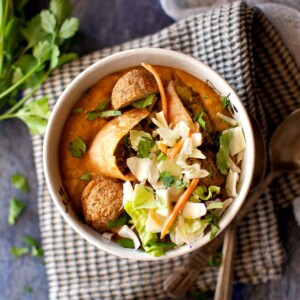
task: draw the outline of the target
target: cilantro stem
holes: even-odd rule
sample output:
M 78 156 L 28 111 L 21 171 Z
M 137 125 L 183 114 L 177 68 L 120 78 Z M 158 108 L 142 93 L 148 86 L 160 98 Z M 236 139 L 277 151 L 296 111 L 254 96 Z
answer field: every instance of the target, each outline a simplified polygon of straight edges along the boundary
M 9 88 L 0 94 L 0 99 L 1 99 L 7 95 L 15 89 L 26 80 L 36 71 L 38 70 L 38 68 L 43 64 L 39 63 L 33 68 L 25 75 L 13 85 Z
M 3 50 L 4 34 L 6 22 L 7 13 L 8 9 L 9 1 L 5 1 L 5 6 L 3 11 L 3 15 L 2 13 L 3 5 L 2 7 L 3 3 L 1 0 L 1 18 L 0 39 L 0 75 L 2 74 L 3 62 L 4 55 L 3 54 Z
M 0 120 L 2 120 L 15 117 L 14 116 L 13 113 L 25 103 L 38 89 L 41 85 L 47 78 L 51 72 L 52 70 L 49 69 L 44 75 L 41 80 L 38 81 L 36 85 L 32 88 L 30 92 L 27 94 L 11 108 L 4 114 L 1 117 L 0 115 Z

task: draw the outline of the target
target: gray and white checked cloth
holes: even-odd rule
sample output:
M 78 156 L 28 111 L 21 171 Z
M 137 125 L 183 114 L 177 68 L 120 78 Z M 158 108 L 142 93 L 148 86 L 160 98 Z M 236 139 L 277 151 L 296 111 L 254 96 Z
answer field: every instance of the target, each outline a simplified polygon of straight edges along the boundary
M 91 64 L 111 54 L 127 49 L 145 47 L 158 47 L 176 50 L 192 56 L 207 64 L 219 73 L 234 87 L 249 113 L 256 118 L 263 129 L 267 141 L 276 127 L 289 113 L 300 106 L 300 75 L 295 63 L 277 33 L 259 9 L 251 8 L 239 1 L 201 14 L 183 19 L 155 34 L 108 49 L 100 50 L 64 66 L 53 74 L 36 95 L 37 98 L 47 94 L 50 98 L 50 103 L 52 107 L 70 81 Z M 44 178 L 42 160 L 42 148 L 43 138 L 36 135 L 33 139 L 34 154 L 39 186 L 38 198 L 40 223 L 49 287 L 49 299 L 163 299 L 168 298 L 162 287 L 163 280 L 189 257 L 188 255 L 167 261 L 142 262 L 118 258 L 90 245 L 70 228 L 59 214 L 50 197 Z M 240 226 L 236 251 L 235 281 L 242 283 L 256 284 L 280 278 L 284 256 L 279 237 L 275 211 L 281 205 L 289 202 L 300 194 L 300 183 L 299 176 L 286 175 L 274 181 L 272 185 L 265 193 Z M 208 290 L 215 287 L 218 269 L 207 267 L 195 283 L 194 289 Z

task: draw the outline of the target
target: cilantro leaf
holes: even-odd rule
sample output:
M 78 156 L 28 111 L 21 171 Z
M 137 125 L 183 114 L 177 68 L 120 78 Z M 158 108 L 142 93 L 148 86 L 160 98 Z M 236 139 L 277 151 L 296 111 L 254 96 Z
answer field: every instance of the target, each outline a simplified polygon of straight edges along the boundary
M 29 252 L 29 248 L 27 247 L 12 247 L 10 250 L 11 254 L 15 257 L 18 257 L 23 256 Z
M 38 246 L 33 246 L 31 249 L 31 255 L 34 257 L 39 257 L 43 256 L 43 251 L 42 247 Z
M 55 33 L 56 25 L 56 20 L 53 14 L 48 10 L 42 10 L 40 14 L 41 18 L 41 25 L 45 32 L 47 32 L 53 34 Z
M 33 55 L 37 60 L 39 62 L 43 62 L 49 59 L 50 55 L 50 45 L 48 41 L 40 41 L 34 46 L 33 51 Z
M 55 69 L 58 65 L 59 61 L 59 57 L 60 51 L 58 46 L 56 45 L 54 45 L 53 48 L 51 55 L 50 65 L 50 69 Z
M 227 96 L 221 96 L 221 100 L 223 108 L 230 107 L 230 108 L 232 107 L 231 102 L 229 99 L 230 94 Z
M 80 179 L 86 181 L 90 181 L 91 180 L 91 176 L 89 172 L 86 172 L 82 174 L 79 178 Z
M 118 219 L 107 223 L 107 228 L 111 229 L 112 228 L 120 227 L 126 224 L 127 224 L 130 219 L 130 217 L 125 211 Z
M 138 147 L 137 157 L 142 158 L 148 158 L 149 156 L 150 151 L 153 146 L 154 146 L 155 142 L 155 141 L 148 137 L 142 137 L 139 142 Z
M 95 108 L 95 110 L 98 110 L 103 111 L 107 106 L 110 101 L 109 97 L 108 99 L 107 99 L 102 103 Z
M 199 124 L 202 129 L 206 130 L 206 124 L 203 118 L 204 111 L 202 111 L 196 118 L 196 120 Z
M 11 176 L 11 183 L 15 188 L 24 192 L 28 192 L 29 190 L 27 181 L 26 177 L 20 174 L 16 173 Z
M 217 223 L 218 219 L 218 217 L 214 214 L 211 211 L 211 213 L 206 215 L 205 220 L 205 222 L 211 225 L 210 239 L 212 239 L 216 234 L 219 230 L 219 227 Z
M 25 207 L 25 204 L 21 201 L 16 198 L 11 198 L 9 203 L 9 207 L 8 224 L 11 226 L 15 224 L 16 222 L 16 221 L 21 214 Z
M 188 182 L 184 182 L 178 178 L 172 175 L 168 172 L 166 171 L 164 171 L 160 173 L 160 177 L 162 180 L 165 187 L 167 188 L 172 186 L 179 190 L 187 186 L 188 184 Z
M 29 246 L 37 246 L 37 241 L 31 237 L 29 236 L 24 236 L 23 238 L 23 242 L 25 243 Z
M 66 63 L 74 60 L 78 58 L 78 55 L 76 53 L 72 52 L 68 53 L 65 53 L 63 54 L 59 57 L 59 61 L 57 67 L 59 67 Z
M 70 112 L 73 114 L 75 114 L 80 113 L 84 111 L 83 108 L 78 108 L 74 109 Z
M 78 29 L 79 27 L 79 22 L 77 18 L 69 18 L 71 19 L 66 19 L 62 24 L 58 34 L 58 38 L 59 37 L 63 39 L 67 39 L 73 36 Z
M 50 112 L 48 104 L 48 97 L 41 98 L 43 99 L 33 101 L 27 104 L 14 115 L 23 121 L 24 121 L 29 128 L 31 134 L 40 134 L 44 133 L 50 114 Z
M 79 137 L 73 141 L 69 144 L 68 149 L 72 157 L 81 158 L 86 152 L 86 146 L 83 140 Z
M 115 240 L 117 241 L 115 242 L 124 248 L 133 248 L 134 250 L 135 246 L 133 240 L 126 238 L 121 239 Z
M 23 292 L 26 293 L 31 293 L 32 292 L 32 288 L 28 286 L 26 286 L 23 288 Z
M 55 16 L 57 20 L 58 24 L 61 24 L 63 20 L 64 20 L 70 17 L 72 11 L 72 7 L 69 0 L 51 0 L 50 5 L 50 9 L 51 11 Z
M 89 120 L 94 120 L 101 117 L 108 117 L 119 116 L 121 115 L 121 111 L 117 110 L 109 110 L 107 111 L 99 112 L 93 111 L 87 112 L 86 119 Z
M 144 99 L 136 101 L 132 103 L 132 106 L 138 108 L 145 108 L 150 105 L 151 105 L 156 95 L 154 94 L 152 94 L 148 96 Z
M 220 147 L 218 152 L 216 156 L 216 164 L 221 174 L 226 175 L 227 173 L 228 168 L 230 167 L 229 156 L 229 146 L 231 135 L 231 131 L 229 131 L 224 134 L 221 135 L 219 139 L 220 141 Z

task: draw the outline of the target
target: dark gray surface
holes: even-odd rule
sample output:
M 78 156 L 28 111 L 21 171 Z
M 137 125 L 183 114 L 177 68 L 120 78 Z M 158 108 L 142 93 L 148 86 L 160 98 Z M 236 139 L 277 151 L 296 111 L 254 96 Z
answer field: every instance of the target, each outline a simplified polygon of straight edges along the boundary
M 0 220 L 0 299 L 48 299 L 46 274 L 42 258 L 34 258 L 28 255 L 24 257 L 15 259 L 10 255 L 9 250 L 11 246 L 21 246 L 23 235 L 30 235 L 39 240 L 40 236 L 37 209 L 37 185 L 32 152 L 31 141 L 26 127 L 20 121 L 11 120 L 0 123 L 0 174 L 1 178 L 0 185 L 0 197 L 1 201 Z M 78 39 L 78 44 L 73 48 L 82 55 L 91 51 L 110 46 L 157 31 L 173 22 L 170 18 L 165 15 L 161 8 L 158 0 L 79 0 L 73 0 L 74 8 L 73 15 L 80 18 L 82 35 Z M 300 299 L 300 286 L 299 282 L 300 274 L 300 228 L 296 225 L 291 208 L 280 212 L 280 226 L 281 236 L 287 253 L 285 268 L 282 280 L 255 286 L 237 285 L 234 289 L 234 299 L 284 299 L 293 300 Z M 8 207 L 9 199 L 12 195 L 18 197 L 26 203 L 26 209 L 14 227 L 8 227 L 7 222 Z M 15 172 L 25 174 L 29 180 L 30 194 L 21 193 L 10 186 L 10 176 Z M 36 1 L 36 5 L 32 6 L 33 10 L 44 8 L 47 1 Z M 23 290 L 24 286 L 31 286 L 33 290 L 30 294 L 24 294 Z

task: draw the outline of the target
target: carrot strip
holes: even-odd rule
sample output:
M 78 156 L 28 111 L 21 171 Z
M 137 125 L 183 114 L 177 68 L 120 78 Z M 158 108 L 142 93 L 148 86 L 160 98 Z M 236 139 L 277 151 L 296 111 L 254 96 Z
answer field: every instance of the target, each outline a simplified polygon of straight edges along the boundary
M 157 226 L 161 226 L 161 222 L 160 221 L 152 210 L 149 210 L 149 213 L 151 217 L 156 224 Z
M 183 138 L 178 141 L 180 142 L 177 142 L 170 152 L 169 156 L 168 157 L 169 160 L 172 161 L 180 151 L 183 146 L 185 139 Z
M 166 120 L 168 124 L 168 110 L 167 101 L 163 85 L 161 79 L 159 75 L 153 66 L 145 63 L 141 63 L 141 65 L 149 71 L 155 78 L 158 85 L 159 90 L 161 98 L 162 103 L 162 107 L 165 119 L 167 119 Z
M 187 189 L 181 196 L 178 200 L 176 204 L 168 218 L 165 223 L 163 227 L 163 229 L 161 233 L 161 239 L 165 237 L 165 236 L 169 231 L 169 230 L 174 222 L 179 213 L 180 212 L 192 193 L 197 186 L 199 182 L 200 179 L 198 178 L 194 178 L 191 183 Z
M 159 148 L 164 155 L 167 155 L 167 150 L 168 150 L 166 145 L 164 143 L 160 142 L 159 144 Z

